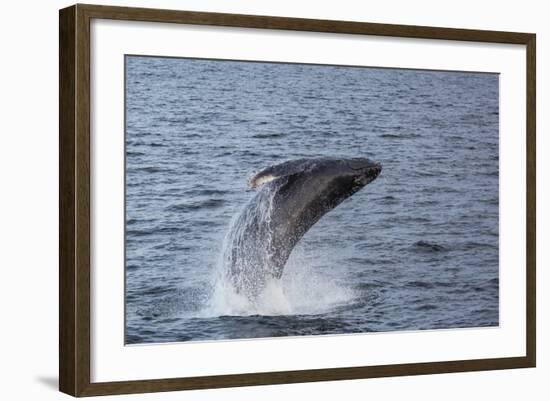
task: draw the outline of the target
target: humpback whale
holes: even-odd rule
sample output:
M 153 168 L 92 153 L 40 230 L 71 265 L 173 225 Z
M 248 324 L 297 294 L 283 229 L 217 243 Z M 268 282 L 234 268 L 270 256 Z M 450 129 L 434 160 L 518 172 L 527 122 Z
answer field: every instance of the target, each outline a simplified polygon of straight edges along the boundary
M 312 158 L 291 160 L 265 168 L 249 179 L 249 186 L 257 191 L 234 221 L 225 242 L 225 249 L 223 255 L 225 273 L 235 292 L 247 297 L 252 303 L 261 294 L 269 280 L 276 280 L 281 278 L 286 263 L 294 247 L 308 230 L 324 215 L 352 195 L 377 178 L 382 169 L 381 165 L 366 158 Z

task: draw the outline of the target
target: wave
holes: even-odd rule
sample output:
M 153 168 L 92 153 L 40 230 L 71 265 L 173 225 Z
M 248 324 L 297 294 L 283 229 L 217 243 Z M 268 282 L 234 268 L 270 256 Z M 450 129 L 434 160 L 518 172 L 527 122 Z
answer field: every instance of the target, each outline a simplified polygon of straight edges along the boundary
M 435 243 L 422 240 L 421 240 L 414 243 L 413 246 L 414 249 L 419 252 L 442 252 L 448 250 L 445 246 Z
M 165 227 L 156 227 L 148 229 L 126 229 L 126 236 L 127 240 L 131 238 L 148 236 L 155 234 L 175 234 L 183 232 L 188 232 L 190 228 L 186 227 L 175 226 L 171 227 L 163 226 Z
M 410 133 L 404 133 L 400 134 L 394 133 L 385 133 L 378 135 L 379 138 L 394 139 L 411 139 L 420 138 L 421 136 L 420 134 Z
M 146 154 L 146 153 L 138 151 L 126 151 L 126 155 L 127 157 L 140 156 L 145 156 Z
M 461 248 L 464 250 L 485 249 L 498 249 L 498 243 L 487 243 L 476 241 L 469 241 L 462 244 L 461 243 Z
M 454 284 L 447 282 L 443 282 L 439 281 L 429 282 L 416 280 L 407 283 L 406 286 L 412 288 L 427 289 L 431 289 L 439 287 L 450 287 Z
M 193 211 L 203 209 L 214 209 L 222 207 L 226 204 L 226 200 L 215 198 L 211 198 L 213 199 L 208 199 L 204 201 L 197 202 L 191 203 L 186 203 L 171 205 L 167 207 L 167 210 L 172 211 Z
M 187 194 L 185 195 L 190 195 L 195 196 L 193 195 L 206 196 L 211 196 L 215 195 L 222 196 L 226 195 L 229 191 L 212 188 L 206 188 L 204 189 L 191 189 L 185 192 Z
M 157 166 L 144 166 L 142 167 L 137 167 L 129 168 L 128 171 L 133 172 L 156 173 L 160 173 L 172 171 L 169 169 Z
M 381 198 L 380 201 L 384 204 L 395 204 L 399 203 L 399 201 L 396 197 L 389 195 Z
M 252 135 L 252 138 L 262 139 L 279 138 L 285 137 L 286 135 L 282 133 L 258 133 L 260 134 L 256 134 Z

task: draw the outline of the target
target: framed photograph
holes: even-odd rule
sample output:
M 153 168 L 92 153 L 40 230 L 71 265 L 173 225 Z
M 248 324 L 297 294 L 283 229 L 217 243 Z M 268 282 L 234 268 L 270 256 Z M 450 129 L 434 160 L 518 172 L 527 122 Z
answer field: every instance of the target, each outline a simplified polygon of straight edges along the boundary
M 536 359 L 535 278 L 535 34 L 86 5 L 75 5 L 60 11 L 60 391 L 76 396 L 85 396 L 534 367 Z

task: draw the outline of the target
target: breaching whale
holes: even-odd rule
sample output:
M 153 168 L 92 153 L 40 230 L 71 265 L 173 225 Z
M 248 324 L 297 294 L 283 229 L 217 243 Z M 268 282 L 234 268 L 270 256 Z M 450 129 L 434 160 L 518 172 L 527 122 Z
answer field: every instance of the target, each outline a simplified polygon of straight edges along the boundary
M 246 296 L 252 303 L 261 293 L 269 280 L 280 279 L 283 273 L 284 267 L 294 247 L 308 230 L 324 215 L 352 195 L 374 180 L 382 170 L 381 165 L 366 158 L 313 158 L 292 160 L 268 167 L 255 174 L 249 181 L 249 187 L 257 189 L 256 194 L 244 207 L 233 223 L 225 242 L 224 260 L 225 272 L 236 293 Z

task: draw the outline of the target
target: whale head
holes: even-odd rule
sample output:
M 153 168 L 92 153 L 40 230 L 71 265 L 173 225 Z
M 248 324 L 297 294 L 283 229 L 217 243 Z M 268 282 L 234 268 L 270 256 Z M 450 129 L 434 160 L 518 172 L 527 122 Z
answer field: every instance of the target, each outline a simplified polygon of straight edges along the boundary
M 282 184 L 295 190 L 297 185 L 312 193 L 331 195 L 336 199 L 349 197 L 377 178 L 383 168 L 380 164 L 369 159 L 356 157 L 358 158 L 324 158 L 302 159 L 288 161 L 263 169 L 248 180 L 251 188 L 257 188 L 267 184 Z
M 350 196 L 364 187 L 376 179 L 382 170 L 382 165 L 367 158 L 349 158 L 347 159 L 328 159 L 318 165 L 316 172 L 320 179 L 330 185 L 338 187 L 343 190 L 346 196 Z
M 271 194 L 273 213 L 273 226 L 286 232 L 286 236 L 298 239 L 325 214 L 377 178 L 382 169 L 381 165 L 367 158 L 326 158 L 298 159 L 285 162 L 263 169 L 249 180 L 250 187 L 259 189 L 259 196 L 264 192 Z

